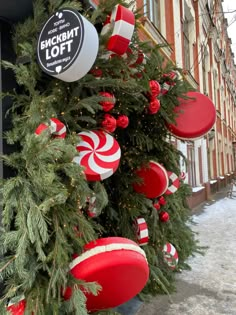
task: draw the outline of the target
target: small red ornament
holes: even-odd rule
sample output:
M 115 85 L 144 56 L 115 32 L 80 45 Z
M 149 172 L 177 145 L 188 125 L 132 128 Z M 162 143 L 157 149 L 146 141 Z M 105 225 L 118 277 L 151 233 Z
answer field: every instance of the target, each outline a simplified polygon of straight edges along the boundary
M 150 91 L 148 95 L 150 99 L 153 99 L 157 97 L 157 95 L 158 97 L 161 91 L 161 87 L 159 83 L 155 80 L 150 80 L 149 83 Z
M 65 301 L 68 301 L 71 297 L 73 293 L 73 291 L 71 287 L 67 287 L 64 289 L 62 289 L 62 295 Z
M 150 101 L 148 108 L 149 113 L 151 114 L 155 114 L 159 111 L 160 107 L 160 101 L 158 99 L 154 99 Z
M 99 92 L 99 94 L 105 98 L 110 99 L 106 101 L 102 101 L 98 103 L 102 106 L 103 110 L 103 111 L 107 112 L 113 109 L 115 104 L 116 100 L 113 94 L 108 92 Z
M 153 206 L 158 212 L 160 210 L 161 206 L 158 202 L 157 202 L 153 204 Z
M 105 114 L 104 119 L 101 124 L 104 129 L 109 132 L 114 132 L 116 128 L 116 120 L 113 116 L 109 114 Z
M 93 68 L 95 69 L 90 70 L 90 72 L 96 79 L 100 79 L 101 78 L 103 74 L 102 70 L 98 68 Z
M 159 199 L 159 204 L 161 205 L 165 205 L 167 203 L 164 197 L 162 195 Z
M 161 211 L 159 215 L 159 217 L 162 222 L 166 222 L 169 221 L 169 214 L 165 211 Z
M 118 116 L 116 123 L 117 127 L 124 128 L 126 128 L 127 127 L 129 123 L 129 119 L 128 116 L 124 115 L 119 115 L 121 116 Z
M 22 294 L 22 296 L 11 299 L 7 307 L 7 311 L 12 315 L 23 315 L 25 311 L 26 305 L 26 301 L 24 296 Z

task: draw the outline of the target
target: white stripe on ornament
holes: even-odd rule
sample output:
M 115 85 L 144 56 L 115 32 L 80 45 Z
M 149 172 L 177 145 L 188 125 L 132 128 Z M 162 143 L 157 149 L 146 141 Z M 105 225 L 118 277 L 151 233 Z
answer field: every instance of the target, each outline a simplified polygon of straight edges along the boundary
M 121 155 L 120 150 L 118 150 L 118 151 L 111 155 L 107 156 L 101 154 L 95 153 L 98 158 L 102 161 L 107 162 L 114 162 L 118 160 L 119 160 Z
M 97 152 L 102 152 L 106 151 L 105 152 L 109 150 L 113 147 L 114 143 L 114 138 L 110 135 L 108 133 L 104 133 L 106 138 L 106 142 L 105 142 L 104 146 L 98 149 Z
M 111 169 L 109 168 L 105 168 L 99 166 L 99 164 L 98 166 L 94 160 L 94 156 L 95 155 L 91 154 L 88 160 L 88 167 L 94 172 L 100 175 L 104 174 L 105 175 L 106 175 L 108 171 L 109 173 Z
M 146 256 L 145 253 L 138 245 L 132 244 L 123 244 L 117 243 L 119 244 L 112 244 L 104 246 L 98 246 L 83 253 L 79 256 L 73 260 L 69 266 L 70 269 L 72 269 L 80 263 L 88 259 L 89 258 L 99 254 L 120 250 L 130 250 L 136 252 L 137 252 L 143 256 L 146 260 Z
M 132 38 L 133 33 L 134 29 L 134 25 L 126 22 L 122 20 L 118 20 L 120 21 L 115 22 L 115 25 L 114 30 L 112 34 L 112 36 L 119 35 L 121 37 L 123 37 L 129 40 Z

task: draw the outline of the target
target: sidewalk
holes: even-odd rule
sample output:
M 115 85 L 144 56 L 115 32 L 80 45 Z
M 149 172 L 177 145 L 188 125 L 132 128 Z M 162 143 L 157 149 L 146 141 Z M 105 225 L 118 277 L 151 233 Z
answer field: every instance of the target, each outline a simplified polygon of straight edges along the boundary
M 192 297 L 197 296 L 206 296 L 211 297 L 215 299 L 217 298 L 214 292 L 196 284 L 186 282 L 181 279 L 181 273 L 178 276 L 179 279 L 176 280 L 176 292 L 169 296 L 165 295 L 159 295 L 154 298 L 148 303 L 143 303 L 136 297 L 127 303 L 117 308 L 117 310 L 123 315 L 166 315 L 172 303 L 181 305 L 181 302 Z M 225 188 L 215 194 L 212 200 L 203 203 L 192 210 L 193 215 L 198 216 L 203 213 L 205 208 L 212 205 L 217 201 L 223 199 L 227 196 L 227 191 L 229 190 L 229 186 L 226 186 Z M 191 312 L 192 313 L 184 313 L 187 314 L 196 314 Z M 178 315 L 180 314 L 174 313 L 172 314 Z M 218 315 L 217 313 L 213 315 Z M 200 315 L 204 315 L 203 313 Z

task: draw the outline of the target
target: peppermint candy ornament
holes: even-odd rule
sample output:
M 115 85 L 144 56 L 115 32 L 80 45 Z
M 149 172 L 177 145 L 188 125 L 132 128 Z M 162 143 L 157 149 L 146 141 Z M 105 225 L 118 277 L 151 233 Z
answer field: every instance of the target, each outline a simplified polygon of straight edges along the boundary
M 25 296 L 23 295 L 16 297 L 10 300 L 9 304 L 8 302 L 7 311 L 12 315 L 23 315 L 25 311 L 26 305 L 26 303 Z
M 66 128 L 64 124 L 59 120 L 56 118 L 51 118 L 50 120 L 49 118 L 49 123 L 43 123 L 38 126 L 35 131 L 36 136 L 37 135 L 40 135 L 43 131 L 48 130 L 53 137 L 56 138 L 60 138 L 64 139 L 66 135 Z
M 137 240 L 140 246 L 143 246 L 148 244 L 149 238 L 148 227 L 146 222 L 144 218 L 136 218 L 134 222 L 134 226 L 137 238 Z
M 121 154 L 120 146 L 114 137 L 103 131 L 90 131 L 86 132 L 82 132 L 78 134 L 82 140 L 76 147 L 77 150 L 80 154 L 73 159 L 74 162 L 85 168 L 84 171 L 85 176 L 88 181 L 98 181 L 103 180 L 111 176 L 117 169 L 119 165 Z
M 163 251 L 163 256 L 164 260 L 168 265 L 171 269 L 175 269 L 178 263 L 178 253 L 175 247 L 170 243 L 166 243 L 163 248 L 162 253 Z
M 167 172 L 169 180 L 169 185 L 165 193 L 167 195 L 168 195 L 172 194 L 176 192 L 180 186 L 180 182 L 178 177 L 175 173 L 168 171 Z
M 135 22 L 135 18 L 133 12 L 118 3 L 114 8 L 111 14 L 105 22 L 100 35 L 104 35 L 112 30 L 112 34 L 108 41 L 106 45 L 107 50 L 111 51 L 119 55 L 123 55 L 126 52 L 132 37 L 134 30 Z

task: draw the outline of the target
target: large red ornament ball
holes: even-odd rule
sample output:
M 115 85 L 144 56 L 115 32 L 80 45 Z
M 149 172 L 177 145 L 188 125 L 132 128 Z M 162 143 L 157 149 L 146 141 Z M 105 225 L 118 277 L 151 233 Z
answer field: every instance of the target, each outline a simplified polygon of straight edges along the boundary
M 80 279 L 89 282 L 96 282 L 101 285 L 102 289 L 97 296 L 85 292 L 87 299 L 87 308 L 89 312 L 93 312 L 101 310 L 115 307 L 126 302 L 138 294 L 144 288 L 149 276 L 149 270 L 148 265 L 144 251 L 134 242 L 128 239 L 119 237 L 110 237 L 96 240 L 85 245 L 85 252 L 72 261 L 70 268 L 71 273 L 76 279 Z
M 148 165 L 144 167 L 144 166 L 137 170 L 136 173 L 139 177 L 143 180 L 142 183 L 136 183 L 132 186 L 136 192 L 144 194 L 147 198 L 155 198 L 160 196 L 165 192 L 168 187 L 168 177 L 167 172 L 163 166 L 156 162 L 152 161 L 150 161 Z
M 104 129 L 106 130 L 104 131 L 110 132 L 111 132 L 111 133 L 115 131 L 116 127 L 116 120 L 113 116 L 109 114 L 105 114 L 104 117 L 104 119 L 101 124 Z
M 123 128 L 127 128 L 129 124 L 129 120 L 128 116 L 124 115 L 119 115 L 121 116 L 118 116 L 116 123 L 117 127 Z
M 24 296 L 22 294 L 22 296 L 11 299 L 9 303 L 8 302 L 7 311 L 12 315 L 24 315 L 25 310 L 26 306 L 26 301 Z
M 194 139 L 204 136 L 213 126 L 215 122 L 216 118 L 216 110 L 214 105 L 210 99 L 206 96 L 198 92 L 187 92 L 186 96 L 192 99 L 180 99 L 180 104 L 175 109 L 177 116 L 174 124 L 167 124 L 167 128 L 169 129 L 172 134 L 178 138 L 185 140 Z
M 159 111 L 161 106 L 160 105 L 160 101 L 157 99 L 152 99 L 149 104 L 148 109 L 149 114 L 155 114 Z
M 76 147 L 77 150 L 80 154 L 73 159 L 74 162 L 85 168 L 84 173 L 88 181 L 98 181 L 103 180 L 111 176 L 117 169 L 119 165 L 121 154 L 120 146 L 114 137 L 105 132 L 101 131 L 91 131 L 87 132 L 82 132 L 78 134 L 82 140 Z
M 163 248 L 163 256 L 164 260 L 168 265 L 171 269 L 175 269 L 178 263 L 178 253 L 175 247 L 170 243 L 166 243 Z
M 107 112 L 113 109 L 115 105 L 116 100 L 114 94 L 107 92 L 100 92 L 99 94 L 105 98 L 106 98 L 108 99 L 104 101 L 100 101 L 99 103 L 102 107 L 103 111 Z
M 153 99 L 157 97 L 157 95 L 158 97 L 161 91 L 161 87 L 159 83 L 155 80 L 150 80 L 149 82 L 150 92 L 148 93 L 148 97 L 151 99 Z
M 169 221 L 169 216 L 168 212 L 164 211 L 161 211 L 159 215 L 159 217 L 162 222 L 166 222 Z

